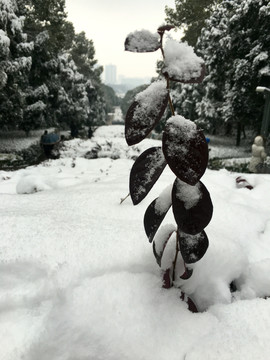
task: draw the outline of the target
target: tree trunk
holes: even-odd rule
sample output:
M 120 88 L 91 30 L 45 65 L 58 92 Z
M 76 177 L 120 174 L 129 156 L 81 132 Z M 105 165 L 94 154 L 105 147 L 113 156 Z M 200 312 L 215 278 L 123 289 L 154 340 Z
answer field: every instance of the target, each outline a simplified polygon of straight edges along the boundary
M 241 136 L 241 122 L 237 122 L 237 129 L 236 142 L 236 146 L 240 146 Z

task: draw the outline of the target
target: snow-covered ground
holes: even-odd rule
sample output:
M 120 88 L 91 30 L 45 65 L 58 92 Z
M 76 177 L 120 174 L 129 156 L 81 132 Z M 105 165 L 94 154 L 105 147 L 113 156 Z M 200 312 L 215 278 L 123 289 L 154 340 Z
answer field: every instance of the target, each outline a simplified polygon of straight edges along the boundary
M 177 360 L 266 360 L 270 352 L 270 300 L 263 298 L 270 295 L 270 175 L 243 175 L 255 189 L 237 188 L 234 181 L 239 174 L 207 170 L 202 180 L 209 190 L 214 206 L 214 215 L 206 230 L 210 243 L 207 253 L 194 267 L 193 276 L 182 286 L 201 310 L 197 315 L 189 312 L 186 304 L 179 299 L 180 289 L 163 290 L 160 272 L 143 229 L 143 214 L 150 202 L 168 185 L 174 181 L 174 177 L 167 167 L 148 196 L 138 206 L 133 206 L 129 198 L 120 205 L 120 201 L 128 192 L 129 173 L 133 163 L 132 157 L 150 146 L 160 145 L 160 141 L 147 139 L 134 148 L 127 150 L 123 136 L 123 127 L 110 127 L 99 128 L 92 141 L 73 140 L 67 143 L 60 159 L 45 162 L 37 166 L 12 172 L 0 171 L 0 218 L 1 224 L 0 259 L 0 327 L 1 359 L 6 360 Z M 103 144 L 108 157 L 88 160 L 82 157 L 92 148 L 95 141 Z M 236 279 L 238 291 L 230 293 L 229 284 Z M 163 224 L 173 223 L 172 215 L 168 214 Z M 114 160 L 109 157 L 110 151 L 117 155 Z

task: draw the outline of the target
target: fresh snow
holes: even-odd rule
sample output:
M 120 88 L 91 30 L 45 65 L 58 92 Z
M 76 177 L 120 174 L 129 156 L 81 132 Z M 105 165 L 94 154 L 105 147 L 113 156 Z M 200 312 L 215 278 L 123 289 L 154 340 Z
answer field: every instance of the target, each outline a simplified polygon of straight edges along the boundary
M 160 37 L 158 33 L 152 33 L 149 31 L 144 29 L 142 30 L 133 32 L 133 33 L 128 34 L 127 38 L 128 40 L 125 45 L 126 45 L 126 50 L 134 52 L 149 52 L 157 50 L 160 46 Z
M 167 72 L 171 78 L 181 79 L 183 81 L 188 81 L 194 78 L 199 78 L 201 74 L 202 68 L 203 63 L 204 63 L 203 59 L 197 56 L 194 51 L 193 48 L 186 43 L 180 43 L 173 39 L 168 39 L 165 44 L 164 49 L 164 56 L 165 56 L 163 72 Z
M 130 197 L 120 205 L 120 199 L 128 193 L 129 172 L 134 162 L 124 150 L 123 127 L 108 126 L 98 129 L 92 142 L 99 139 L 119 144 L 119 159 L 108 158 L 87 159 L 83 157 L 87 150 L 79 140 L 67 142 L 60 159 L 47 161 L 39 165 L 11 172 L 0 171 L 0 185 L 1 239 L 0 258 L 1 360 L 26 360 L 135 360 L 139 359 L 174 360 L 250 360 L 266 360 L 270 351 L 270 300 L 263 298 L 270 295 L 270 211 L 270 175 L 242 174 L 255 189 L 249 190 L 245 188 L 237 189 L 234 179 L 241 174 L 231 173 L 225 170 L 215 171 L 207 170 L 202 179 L 210 193 L 214 207 L 213 218 L 205 230 L 209 239 L 209 249 L 200 261 L 192 265 L 194 273 L 188 281 L 178 281 L 202 312 L 197 314 L 189 312 L 185 303 L 180 300 L 180 289 L 163 290 L 160 271 L 143 228 L 143 216 L 147 207 L 175 178 L 168 166 L 145 200 L 133 207 Z M 166 231 L 175 229 L 171 209 L 163 221 Z M 161 141 L 145 139 L 137 153 L 151 146 L 161 146 Z M 174 242 L 170 238 L 164 260 L 171 258 Z M 231 293 L 228 285 L 234 280 L 239 291 Z
M 151 126 L 151 121 L 153 116 L 156 118 L 160 112 L 168 92 L 165 80 L 160 80 L 154 82 L 148 86 L 145 90 L 136 95 L 135 100 L 138 104 L 134 112 L 133 118 L 135 122 L 144 120 L 143 124 L 147 127 Z M 149 116 L 145 116 L 146 113 Z

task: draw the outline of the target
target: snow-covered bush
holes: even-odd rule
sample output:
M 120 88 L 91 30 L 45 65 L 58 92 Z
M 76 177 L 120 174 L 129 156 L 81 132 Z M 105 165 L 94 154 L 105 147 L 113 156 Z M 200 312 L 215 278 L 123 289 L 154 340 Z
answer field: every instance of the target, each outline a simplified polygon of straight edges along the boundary
M 134 163 L 130 175 L 130 193 L 134 206 L 144 199 L 160 176 L 167 164 L 177 177 L 173 185 L 166 188 L 164 192 L 150 204 L 145 213 L 144 220 L 145 231 L 150 243 L 153 242 L 153 249 L 157 262 L 163 271 L 163 286 L 168 289 L 174 285 L 179 286 L 179 280 L 186 281 L 192 276 L 194 264 L 203 257 L 208 247 L 208 239 L 204 229 L 211 220 L 213 207 L 209 193 L 204 185 L 200 180 L 206 169 L 208 160 L 208 148 L 206 140 L 201 130 L 191 121 L 175 113 L 170 96 L 170 81 L 175 81 L 183 83 L 196 83 L 201 82 L 204 76 L 204 63 L 187 44 L 179 44 L 176 40 L 169 39 L 163 48 L 163 38 L 165 31 L 169 31 L 173 26 L 167 25 L 158 28 L 159 44 L 156 43 L 156 36 L 144 30 L 129 34 L 125 42 L 126 50 L 134 52 L 147 52 L 161 49 L 164 62 L 162 71 L 163 79 L 153 82 L 148 88 L 136 95 L 134 102 L 130 106 L 126 114 L 125 135 L 128 145 L 134 145 L 146 138 L 160 120 L 169 102 L 172 115 L 167 121 L 163 134 L 162 147 L 152 147 L 143 152 Z M 167 225 L 158 230 L 167 213 L 172 208 L 176 225 Z M 187 302 L 191 311 L 197 311 L 195 303 L 182 292 L 181 299 Z M 138 41 L 140 37 L 144 38 L 142 42 Z

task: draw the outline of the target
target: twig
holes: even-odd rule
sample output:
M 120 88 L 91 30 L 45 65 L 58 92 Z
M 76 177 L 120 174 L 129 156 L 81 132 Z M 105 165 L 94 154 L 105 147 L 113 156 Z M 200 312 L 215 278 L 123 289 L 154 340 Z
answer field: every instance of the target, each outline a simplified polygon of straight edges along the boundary
M 130 192 L 126 197 L 122 198 L 121 199 L 120 204 L 121 204 L 130 196 Z

